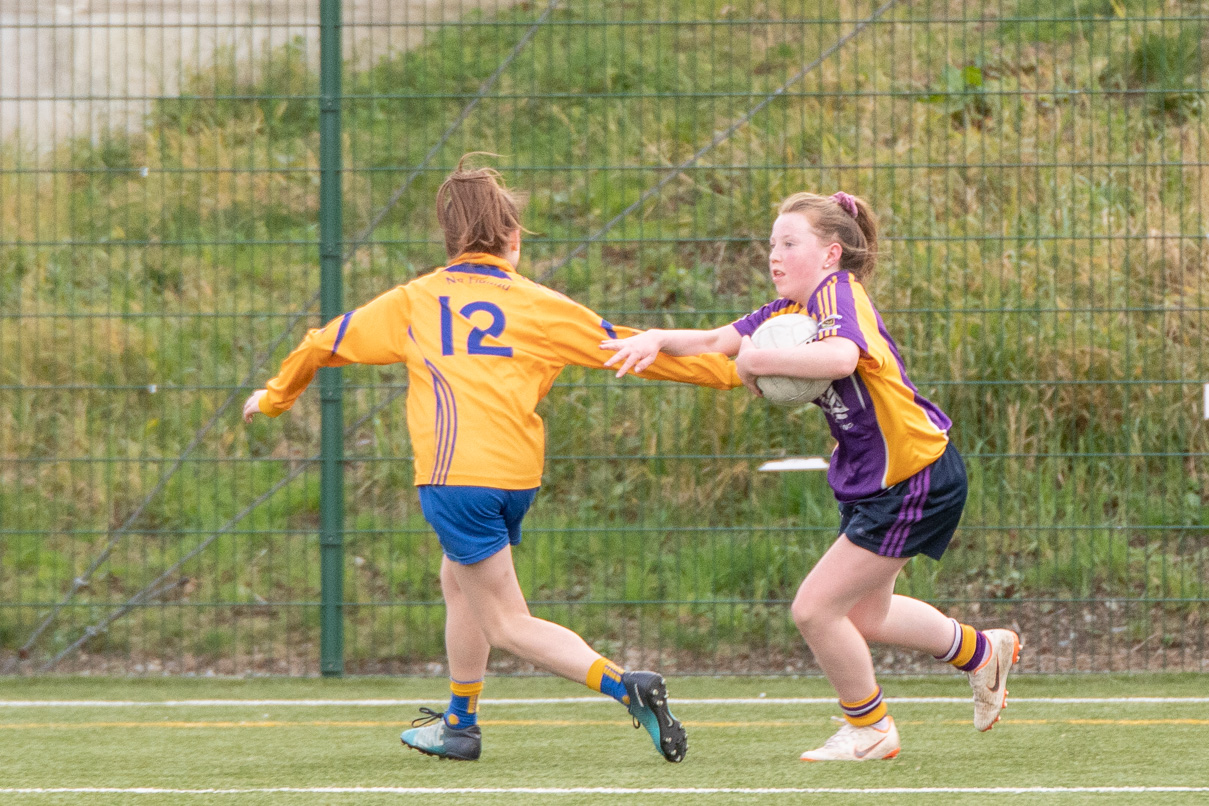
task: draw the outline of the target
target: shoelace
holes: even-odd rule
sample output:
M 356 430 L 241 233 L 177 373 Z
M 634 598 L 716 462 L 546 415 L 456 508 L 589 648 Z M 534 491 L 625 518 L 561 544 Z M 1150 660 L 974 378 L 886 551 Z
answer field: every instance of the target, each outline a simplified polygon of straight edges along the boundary
M 414 727 L 423 727 L 443 718 L 445 712 L 437 712 L 425 707 L 420 707 L 419 711 L 424 715 L 415 719 L 410 723 Z
M 837 717 L 831 716 L 832 722 L 840 722 L 842 724 L 839 730 L 825 741 L 824 748 L 833 748 L 847 741 L 849 735 L 855 728 L 847 720 Z
M 639 729 L 643 727 L 642 723 L 640 721 L 637 716 L 631 711 L 630 713 L 634 729 Z M 629 708 L 629 704 L 627 704 L 627 709 Z

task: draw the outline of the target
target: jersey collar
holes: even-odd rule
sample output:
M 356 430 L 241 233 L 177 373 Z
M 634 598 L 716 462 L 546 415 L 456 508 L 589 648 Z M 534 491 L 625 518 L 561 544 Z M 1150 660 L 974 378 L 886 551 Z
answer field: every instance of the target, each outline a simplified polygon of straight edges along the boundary
M 516 273 L 516 269 L 512 264 L 500 257 L 488 253 L 474 252 L 467 252 L 459 255 L 448 263 L 446 268 L 457 265 L 466 263 L 481 264 L 486 264 L 511 273 Z

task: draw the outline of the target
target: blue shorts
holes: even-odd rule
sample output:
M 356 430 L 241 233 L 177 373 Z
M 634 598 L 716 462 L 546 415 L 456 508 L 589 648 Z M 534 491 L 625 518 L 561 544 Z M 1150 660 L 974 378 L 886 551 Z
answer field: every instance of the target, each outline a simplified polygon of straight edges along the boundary
M 841 525 L 840 530 L 851 542 L 876 554 L 889 557 L 911 557 L 921 553 L 937 560 L 941 558 L 955 532 L 963 511 L 968 489 L 966 470 L 960 455 L 950 442 L 942 456 L 913 476 L 874 496 L 851 502 L 840 502 Z
M 474 486 L 421 485 L 417 488 L 423 515 L 436 532 L 444 554 L 451 560 L 463 565 L 469 565 L 489 558 L 509 545 L 518 545 L 521 540 L 521 523 L 539 489 L 511 490 Z

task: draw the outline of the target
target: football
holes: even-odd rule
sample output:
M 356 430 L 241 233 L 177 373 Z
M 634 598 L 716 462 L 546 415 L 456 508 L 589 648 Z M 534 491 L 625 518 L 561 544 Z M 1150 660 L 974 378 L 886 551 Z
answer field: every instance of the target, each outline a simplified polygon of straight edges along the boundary
M 815 339 L 818 328 L 816 321 L 806 314 L 789 313 L 772 317 L 758 327 L 752 335 L 753 344 L 758 348 L 787 348 L 811 342 Z M 784 376 L 761 376 L 755 382 L 767 401 L 778 405 L 793 406 L 808 403 L 821 395 L 831 384 L 831 380 L 815 380 Z

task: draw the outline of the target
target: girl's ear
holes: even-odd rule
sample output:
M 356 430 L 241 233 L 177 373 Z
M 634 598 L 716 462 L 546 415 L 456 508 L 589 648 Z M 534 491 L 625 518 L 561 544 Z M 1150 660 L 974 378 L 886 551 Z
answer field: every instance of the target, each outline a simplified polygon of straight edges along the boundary
M 510 233 L 508 240 L 508 246 L 510 251 L 519 251 L 521 243 L 521 229 L 517 228 Z
M 827 254 L 827 263 L 838 266 L 843 254 L 843 246 L 837 242 L 829 243 Z

